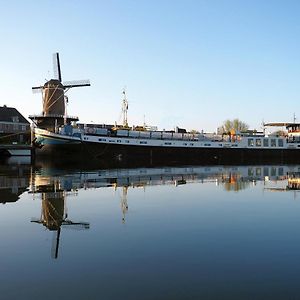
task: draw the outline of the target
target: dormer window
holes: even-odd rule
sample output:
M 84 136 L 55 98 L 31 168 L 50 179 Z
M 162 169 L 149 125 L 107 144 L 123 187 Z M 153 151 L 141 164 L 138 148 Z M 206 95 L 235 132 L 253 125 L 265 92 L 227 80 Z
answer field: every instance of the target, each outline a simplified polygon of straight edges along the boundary
M 19 117 L 18 116 L 14 116 L 13 115 L 12 120 L 14 123 L 18 123 L 19 121 Z

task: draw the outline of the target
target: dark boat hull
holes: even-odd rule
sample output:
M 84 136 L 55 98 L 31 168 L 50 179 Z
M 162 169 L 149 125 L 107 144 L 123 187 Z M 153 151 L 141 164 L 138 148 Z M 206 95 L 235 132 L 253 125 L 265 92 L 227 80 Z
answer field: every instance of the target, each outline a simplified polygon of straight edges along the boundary
M 290 163 L 300 163 L 300 149 L 252 149 L 230 148 L 194 148 L 137 146 L 83 142 L 75 144 L 49 144 L 45 145 L 40 149 L 35 150 L 37 157 L 51 157 L 51 161 L 63 161 L 71 163 L 76 162 L 87 162 L 91 163 L 100 162 L 108 164 L 127 165 L 135 165 L 144 166 L 161 165 L 220 164 L 267 164 Z

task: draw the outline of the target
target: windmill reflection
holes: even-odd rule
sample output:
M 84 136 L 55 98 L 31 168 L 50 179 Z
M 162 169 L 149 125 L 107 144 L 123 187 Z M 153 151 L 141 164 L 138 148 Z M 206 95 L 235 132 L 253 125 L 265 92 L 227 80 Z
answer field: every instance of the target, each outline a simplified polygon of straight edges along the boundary
M 77 230 L 89 229 L 90 224 L 86 222 L 75 222 L 71 221 L 68 217 L 66 202 L 67 195 L 74 194 L 71 190 L 67 191 L 62 188 L 59 180 L 55 180 L 54 182 L 46 184 L 42 184 L 35 187 L 34 193 L 41 193 L 42 197 L 42 202 L 41 215 L 39 219 L 32 219 L 31 222 L 41 224 L 51 231 L 54 231 L 55 233 L 53 237 L 52 250 L 51 252 L 54 259 L 57 259 L 58 257 L 61 229 L 65 227 Z

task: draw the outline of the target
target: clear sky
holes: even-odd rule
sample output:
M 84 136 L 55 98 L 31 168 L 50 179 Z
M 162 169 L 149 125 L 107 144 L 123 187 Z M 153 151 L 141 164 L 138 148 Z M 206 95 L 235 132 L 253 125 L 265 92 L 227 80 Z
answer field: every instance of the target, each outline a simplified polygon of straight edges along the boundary
M 129 104 L 129 123 L 135 125 L 142 124 L 145 118 L 146 124 L 157 125 L 161 129 L 171 129 L 175 126 L 212 132 L 227 119 L 238 118 L 249 124 L 251 128 L 259 129 L 262 121 L 292 121 L 293 113 L 300 119 L 300 1 L 212 0 L 122 0 L 90 1 L 42 0 L 10 1 L 0 0 L 0 83 L 0 105 L 15 106 L 24 116 L 42 112 L 41 94 L 32 94 L 31 87 L 42 84 L 53 76 L 52 55 L 55 51 L 60 53 L 63 80 L 90 79 L 92 87 L 75 88 L 68 92 L 69 99 L 68 114 L 79 116 L 82 122 L 113 123 L 120 120 L 122 89 L 126 87 Z

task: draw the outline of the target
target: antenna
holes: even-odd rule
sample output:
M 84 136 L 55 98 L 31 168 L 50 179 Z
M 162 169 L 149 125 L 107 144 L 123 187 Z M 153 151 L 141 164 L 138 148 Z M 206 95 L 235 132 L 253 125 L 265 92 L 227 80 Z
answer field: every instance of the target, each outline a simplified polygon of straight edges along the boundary
M 128 101 L 126 97 L 126 92 L 124 87 L 122 94 L 123 93 L 122 107 L 123 123 L 123 127 L 128 127 L 128 120 L 127 116 L 128 108 Z
M 263 134 L 265 135 L 266 128 L 265 125 L 264 119 L 262 119 L 261 128 L 262 126 Z

